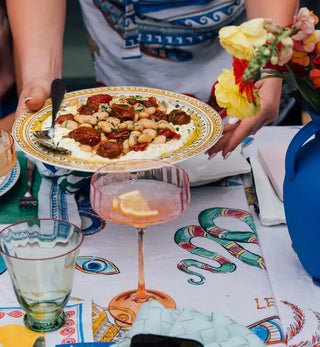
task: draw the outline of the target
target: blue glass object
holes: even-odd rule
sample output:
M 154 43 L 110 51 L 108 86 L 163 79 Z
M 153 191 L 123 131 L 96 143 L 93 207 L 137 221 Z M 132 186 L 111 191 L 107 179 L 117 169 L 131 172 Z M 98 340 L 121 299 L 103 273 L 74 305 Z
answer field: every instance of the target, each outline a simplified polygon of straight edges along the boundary
M 320 253 L 319 249 L 320 235 L 320 184 L 319 180 L 320 168 L 320 116 L 315 113 L 309 107 L 308 111 L 312 120 L 297 133 L 289 145 L 286 155 L 285 167 L 286 171 L 284 183 L 284 206 L 288 230 L 292 241 L 292 245 L 302 265 L 309 274 L 316 280 L 320 280 Z

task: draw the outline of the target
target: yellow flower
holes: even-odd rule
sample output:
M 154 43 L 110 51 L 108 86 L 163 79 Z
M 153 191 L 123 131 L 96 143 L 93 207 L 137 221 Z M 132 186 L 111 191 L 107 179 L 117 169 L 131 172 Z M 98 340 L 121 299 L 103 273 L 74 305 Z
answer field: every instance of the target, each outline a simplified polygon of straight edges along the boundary
M 255 116 L 259 113 L 260 109 L 260 100 L 258 95 L 256 95 L 256 105 L 249 102 L 245 93 L 241 94 L 239 91 L 239 86 L 235 84 L 235 78 L 233 74 L 233 69 L 230 71 L 226 69 L 223 69 L 223 73 L 220 74 L 218 78 L 218 82 L 215 88 L 215 94 L 218 105 L 223 108 L 227 108 L 227 114 L 231 117 L 235 117 L 239 119 Z
M 244 23 L 239 26 L 227 26 L 220 29 L 219 34 L 220 44 L 226 49 L 229 54 L 234 56 L 240 59 L 251 60 L 254 54 L 254 47 L 259 47 L 263 45 L 266 41 L 267 37 L 267 32 L 264 28 L 264 18 L 257 18 Z
M 312 52 L 315 48 L 317 44 L 320 40 L 320 30 L 315 30 L 310 36 L 303 40 L 304 50 L 307 52 Z

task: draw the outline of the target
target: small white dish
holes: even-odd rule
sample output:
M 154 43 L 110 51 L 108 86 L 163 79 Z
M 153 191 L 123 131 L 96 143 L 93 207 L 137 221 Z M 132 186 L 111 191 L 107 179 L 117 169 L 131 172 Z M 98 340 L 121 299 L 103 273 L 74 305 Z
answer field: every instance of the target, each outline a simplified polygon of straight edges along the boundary
M 242 147 L 240 144 L 230 155 L 227 159 L 223 159 L 220 151 L 217 155 L 208 161 L 208 154 L 201 154 L 197 156 L 193 157 L 182 162 L 177 164 L 182 168 L 188 173 L 190 182 L 190 186 L 198 186 L 207 184 L 230 176 L 247 173 L 251 171 L 250 165 L 240 152 Z

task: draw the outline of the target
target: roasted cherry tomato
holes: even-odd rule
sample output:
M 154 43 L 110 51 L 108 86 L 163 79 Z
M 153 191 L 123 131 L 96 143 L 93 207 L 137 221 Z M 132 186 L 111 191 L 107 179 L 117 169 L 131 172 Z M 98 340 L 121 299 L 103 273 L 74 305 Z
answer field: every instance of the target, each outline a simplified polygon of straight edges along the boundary
M 88 98 L 87 103 L 108 103 L 112 100 L 112 96 L 108 94 L 96 94 L 98 95 L 93 95 L 89 97 Z

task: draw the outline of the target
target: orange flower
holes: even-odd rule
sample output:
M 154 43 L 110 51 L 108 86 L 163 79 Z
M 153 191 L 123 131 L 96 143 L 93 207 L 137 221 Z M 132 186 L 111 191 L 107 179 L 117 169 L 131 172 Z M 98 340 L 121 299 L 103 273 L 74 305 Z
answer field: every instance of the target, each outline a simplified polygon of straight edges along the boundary
M 320 88 L 320 70 L 318 69 L 314 69 L 310 71 L 310 77 L 312 80 L 313 85 L 317 88 Z
M 314 23 L 315 25 L 318 24 L 319 20 L 318 16 L 313 13 L 315 12 L 311 11 L 310 10 L 310 14 L 314 19 Z
M 257 102 L 257 98 L 256 96 L 257 92 L 257 88 L 254 84 L 254 83 L 253 79 L 247 82 L 243 82 L 242 78 L 244 71 L 248 66 L 248 61 L 246 60 L 239 59 L 235 57 L 233 57 L 233 71 L 235 78 L 235 83 L 239 85 L 239 90 L 241 94 L 245 93 L 248 101 L 250 103 L 256 104 Z
M 302 66 L 308 66 L 310 61 L 310 59 L 307 53 L 308 52 L 293 50 L 293 53 L 291 61 L 294 63 L 296 63 Z

